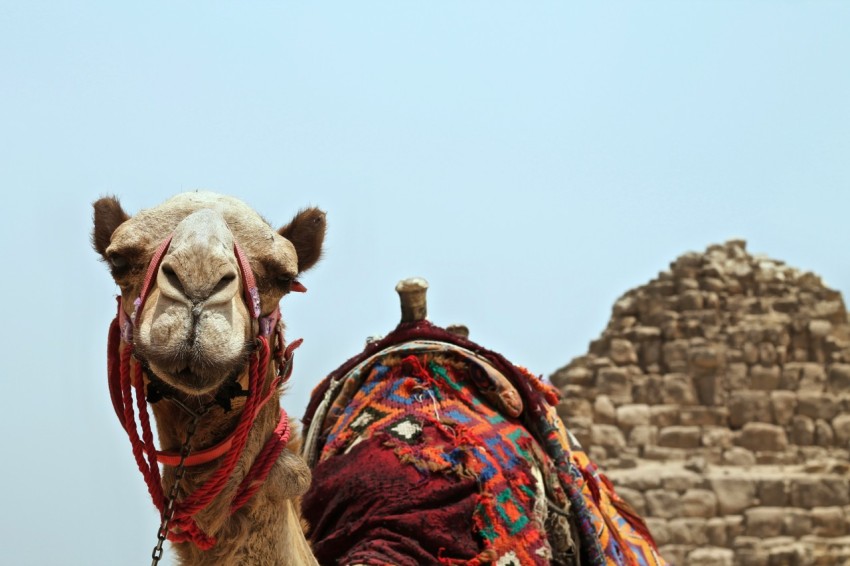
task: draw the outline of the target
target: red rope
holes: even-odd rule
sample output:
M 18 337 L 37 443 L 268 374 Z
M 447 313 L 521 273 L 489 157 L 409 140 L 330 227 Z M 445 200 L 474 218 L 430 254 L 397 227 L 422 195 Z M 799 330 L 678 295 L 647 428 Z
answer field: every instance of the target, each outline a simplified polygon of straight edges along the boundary
M 241 457 L 258 410 L 268 397 L 261 394 L 261 382 L 270 362 L 270 347 L 267 339 L 261 335 L 258 339 L 258 352 L 250 360 L 248 395 L 233 436 L 232 445 L 213 474 L 194 492 L 175 504 L 175 511 L 171 522 L 175 530 L 170 530 L 167 537 L 173 542 L 192 542 L 202 550 L 206 550 L 215 545 L 216 539 L 201 531 L 193 517 L 221 494 Z M 154 504 L 162 514 L 165 506 L 165 497 L 163 492 L 150 420 L 138 363 L 134 363 L 132 356 L 132 346 L 126 343 L 120 354 L 120 384 L 124 424 L 131 443 L 133 455 L 146 483 Z M 231 514 L 241 508 L 256 492 L 263 483 L 290 437 L 290 429 L 287 414 L 282 410 L 278 425 L 238 487 L 230 508 Z M 136 427 L 132 395 L 133 388 L 139 413 L 139 423 L 142 433 L 141 438 Z M 276 381 L 272 381 L 270 387 L 275 387 Z
M 161 513 L 163 506 L 164 496 L 162 492 L 161 483 L 154 479 L 159 477 L 158 470 L 152 473 L 151 466 L 144 458 L 144 445 L 136 430 L 131 391 L 131 371 L 132 348 L 129 344 L 125 346 L 121 354 L 122 361 L 120 374 L 125 429 L 131 441 L 132 451 L 138 467 L 143 475 L 153 501 Z
M 260 398 L 259 385 L 259 365 L 262 360 L 264 368 L 267 364 L 269 351 L 268 343 L 264 337 L 258 337 L 260 348 L 258 356 L 251 358 L 249 382 L 249 393 L 234 435 L 234 443 L 214 474 L 197 490 L 181 503 L 175 517 L 185 517 L 193 515 L 205 507 L 220 494 L 237 463 L 247 440 L 248 433 L 253 423 L 253 417 L 256 406 Z
M 235 512 L 249 500 L 264 482 L 278 457 L 287 444 L 290 436 L 289 420 L 286 412 L 282 410 L 278 425 L 269 439 L 264 446 L 260 454 L 238 488 L 237 495 L 231 504 L 231 514 Z

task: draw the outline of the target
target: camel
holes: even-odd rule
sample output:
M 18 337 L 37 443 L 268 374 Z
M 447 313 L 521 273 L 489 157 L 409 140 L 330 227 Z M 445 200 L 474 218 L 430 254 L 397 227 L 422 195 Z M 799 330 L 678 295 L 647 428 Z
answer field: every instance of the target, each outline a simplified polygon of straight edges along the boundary
M 423 281 L 408 281 L 397 288 L 402 298 L 402 324 L 385 338 L 373 342 L 318 385 L 305 415 L 306 441 L 302 444 L 292 421 L 278 408 L 281 390 L 289 376 L 295 342 L 287 346 L 278 303 L 289 293 L 305 290 L 297 278 L 320 260 L 326 227 L 324 211 L 306 208 L 278 231 L 240 200 L 207 192 L 189 192 L 130 217 L 113 196 L 94 202 L 93 246 L 107 264 L 121 292 L 109 339 L 109 385 L 115 411 L 131 442 L 133 454 L 162 518 L 153 555 L 155 565 L 168 538 L 182 565 L 281 564 L 565 564 L 665 564 L 645 526 L 586 457 L 554 412 L 558 394 L 534 375 L 455 332 L 446 331 L 426 321 Z M 151 408 L 161 449 L 157 451 L 147 412 Z M 469 422 L 474 420 L 485 433 L 478 437 Z
M 267 316 L 276 311 L 282 296 L 300 287 L 296 278 L 319 260 L 325 231 L 325 214 L 317 208 L 304 209 L 280 230 L 275 230 L 252 209 L 236 199 L 205 192 L 181 194 L 158 206 L 130 217 L 115 198 L 103 198 L 94 203 L 93 245 L 108 265 L 120 291 L 120 318 L 134 327 L 131 336 L 125 334 L 120 349 L 125 353 L 132 344 L 142 372 L 146 396 L 150 397 L 153 384 L 168 400 L 151 403 L 160 446 L 179 452 L 192 422 L 191 410 L 209 409 L 198 421 L 189 447 L 196 452 L 217 444 L 239 424 L 246 397 L 215 398 L 224 387 L 238 392 L 248 389 L 250 359 L 257 357 L 255 338 L 265 320 L 252 314 L 252 307 Z M 262 485 L 239 511 L 230 514 L 231 505 L 250 467 L 280 423 L 279 388 L 270 384 L 281 374 L 278 360 L 261 369 L 262 388 L 269 397 L 257 412 L 237 462 L 217 496 L 192 517 L 200 532 L 216 541 L 206 550 L 189 540 L 173 544 L 182 565 L 260 564 L 315 565 L 299 519 L 298 498 L 308 487 L 311 473 L 298 453 L 298 440 L 293 438 L 279 456 Z M 215 472 L 218 459 L 186 468 L 176 492 L 181 499 L 198 490 Z M 258 285 L 246 302 L 245 283 L 235 246 L 237 242 Z M 162 493 L 169 494 L 176 483 L 176 465 L 165 465 L 161 480 Z M 171 240 L 157 267 L 148 269 L 153 255 L 167 237 Z M 138 304 L 148 271 L 153 271 L 144 305 Z M 271 333 L 271 349 L 282 348 L 283 331 Z M 133 315 L 134 301 L 142 310 Z M 125 421 L 125 427 L 135 429 L 135 423 Z M 147 462 L 149 471 L 158 464 Z

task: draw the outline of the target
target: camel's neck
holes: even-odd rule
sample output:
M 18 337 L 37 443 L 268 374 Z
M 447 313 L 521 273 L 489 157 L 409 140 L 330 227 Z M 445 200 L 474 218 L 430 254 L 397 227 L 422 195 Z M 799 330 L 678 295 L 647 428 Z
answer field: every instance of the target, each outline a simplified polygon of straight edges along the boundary
M 241 482 L 277 425 L 279 418 L 279 400 L 276 392 L 259 414 L 248 436 L 244 451 L 224 489 L 210 504 L 195 516 L 196 523 L 208 535 L 215 537 L 217 542 L 212 549 L 203 552 L 190 542 L 174 544 L 180 563 L 187 566 L 202 565 L 269 564 L 280 565 L 316 565 L 305 539 L 299 516 L 298 498 L 309 487 L 310 471 L 297 453 L 297 442 L 290 441 L 262 486 L 242 508 L 231 515 L 230 505 Z M 154 409 L 161 443 L 165 448 L 178 449 L 191 423 L 188 415 L 171 403 L 159 402 Z M 215 407 L 199 421 L 192 445 L 196 448 L 206 447 L 213 444 L 235 428 L 240 412 L 237 408 L 227 413 Z M 188 468 L 179 489 L 180 499 L 198 489 L 216 470 L 220 459 L 208 464 Z M 163 491 L 169 493 L 175 481 L 175 468 L 165 467 L 163 474 Z

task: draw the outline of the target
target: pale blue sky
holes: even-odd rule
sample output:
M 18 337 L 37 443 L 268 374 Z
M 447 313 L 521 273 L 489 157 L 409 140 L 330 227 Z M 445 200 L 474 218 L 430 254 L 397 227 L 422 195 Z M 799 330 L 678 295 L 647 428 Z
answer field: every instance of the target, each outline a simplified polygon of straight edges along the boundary
M 310 390 L 322 376 L 359 350 L 366 336 L 391 330 L 399 317 L 394 285 L 399 278 L 420 274 L 431 281 L 430 318 L 439 323 L 466 322 L 473 338 L 546 375 L 584 351 L 605 325 L 615 298 L 631 287 L 645 283 L 677 256 L 732 237 L 747 238 L 750 249 L 820 273 L 830 286 L 850 294 L 850 3 L 813 1 L 525 2 L 144 2 L 0 2 L 0 186 L 3 190 L 6 315 L 0 338 L 7 363 L 0 401 L 4 464 L 0 470 L 0 544 L 3 564 L 144 564 L 149 558 L 158 520 L 107 397 L 104 348 L 116 289 L 89 247 L 90 203 L 106 192 L 117 194 L 130 212 L 156 204 L 177 191 L 205 188 L 240 196 L 277 225 L 312 203 L 328 210 L 330 229 L 324 262 L 303 280 L 310 292 L 284 302 L 290 337 L 304 336 L 286 408 L 300 416 Z

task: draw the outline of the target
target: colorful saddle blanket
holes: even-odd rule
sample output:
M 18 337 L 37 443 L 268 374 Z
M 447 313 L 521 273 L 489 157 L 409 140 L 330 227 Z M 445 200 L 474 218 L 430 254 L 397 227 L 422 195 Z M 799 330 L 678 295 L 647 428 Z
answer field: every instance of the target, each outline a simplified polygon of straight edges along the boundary
M 431 564 L 562 565 L 665 565 L 643 521 L 616 494 L 611 484 L 590 460 L 556 415 L 557 391 L 495 353 L 425 322 L 400 325 L 394 332 L 342 366 L 316 388 L 304 419 L 306 433 L 304 455 L 313 470 L 313 484 L 302 500 L 302 511 L 310 526 L 309 538 L 320 564 L 416 565 Z

